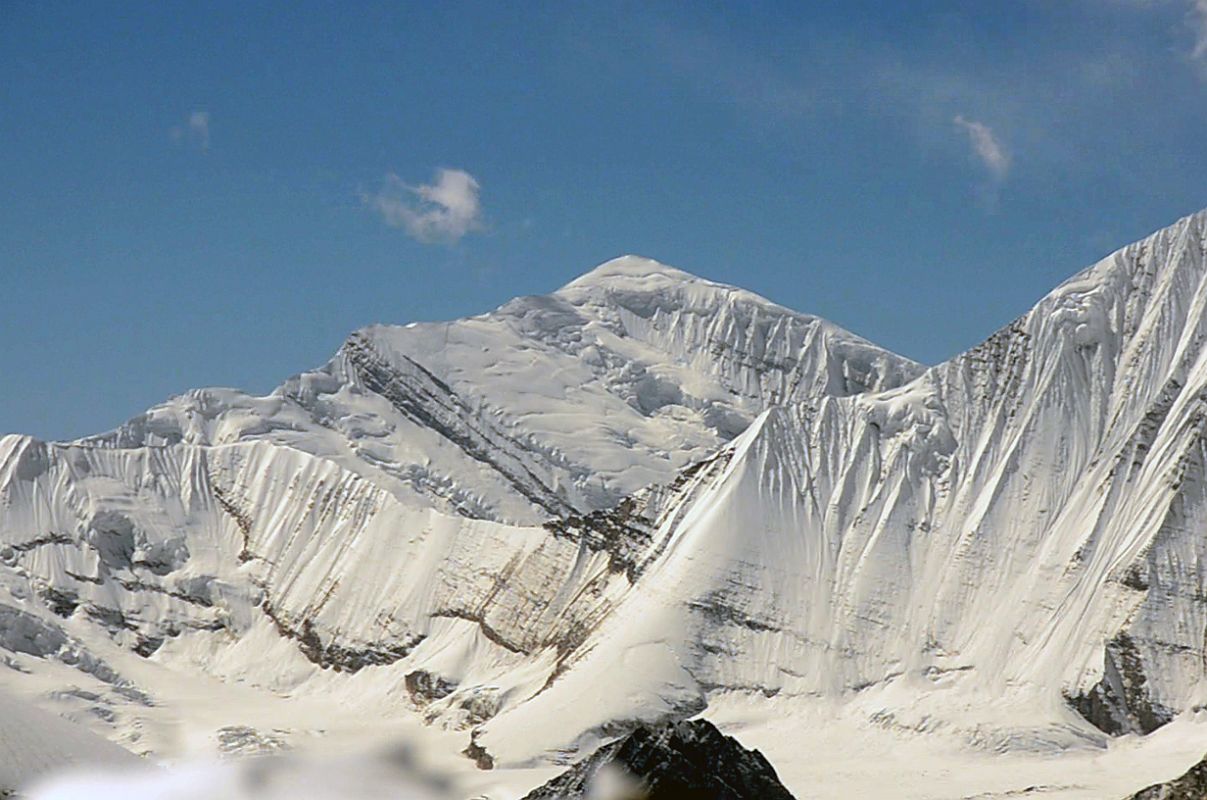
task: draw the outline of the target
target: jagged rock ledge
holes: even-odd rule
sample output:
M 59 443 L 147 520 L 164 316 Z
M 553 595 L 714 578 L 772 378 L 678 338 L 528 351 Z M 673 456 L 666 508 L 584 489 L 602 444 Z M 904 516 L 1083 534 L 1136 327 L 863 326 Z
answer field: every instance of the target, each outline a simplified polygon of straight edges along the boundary
M 261 604 L 260 608 L 272 622 L 281 636 L 295 641 L 300 651 L 309 661 L 323 669 L 331 669 L 337 672 L 355 673 L 366 667 L 388 665 L 406 657 L 425 637 L 422 633 L 406 640 L 355 647 L 341 644 L 335 641 L 324 642 L 310 619 L 302 619 L 300 624 L 295 624 L 265 599 Z
M 623 800 L 792 800 L 792 796 L 779 780 L 774 768 L 758 750 L 748 750 L 733 738 L 723 734 L 710 722 L 701 719 L 666 723 L 656 726 L 641 726 L 628 735 L 603 747 L 559 776 L 528 794 L 523 800 L 577 800 L 600 796 Z

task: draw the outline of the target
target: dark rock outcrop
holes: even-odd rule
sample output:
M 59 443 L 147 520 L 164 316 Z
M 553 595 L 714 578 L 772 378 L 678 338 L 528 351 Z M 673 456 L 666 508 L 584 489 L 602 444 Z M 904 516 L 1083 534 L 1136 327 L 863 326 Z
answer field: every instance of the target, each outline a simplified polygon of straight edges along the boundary
M 1130 733 L 1148 734 L 1170 721 L 1174 716 L 1173 712 L 1153 702 L 1149 696 L 1143 661 L 1135 643 L 1127 632 L 1121 632 L 1108 642 L 1104 650 L 1104 676 L 1088 693 L 1066 698 L 1075 710 L 1099 729 L 1111 735 Z
M 639 727 L 628 735 L 603 747 L 556 778 L 528 794 L 523 800 L 578 800 L 605 792 L 611 800 L 791 800 L 792 796 L 780 782 L 773 767 L 759 751 L 746 749 L 734 739 L 723 734 L 707 720 L 690 720 Z
M 297 625 L 285 614 L 278 611 L 266 598 L 259 605 L 282 636 L 296 641 L 301 652 L 310 661 L 323 669 L 332 669 L 337 672 L 354 673 L 365 667 L 389 665 L 407 656 L 426 636 L 421 633 L 405 640 L 355 646 L 348 646 L 335 641 L 324 642 L 317 628 L 310 619 L 303 619 Z
M 625 573 L 630 583 L 635 583 L 641 572 L 639 558 L 650 544 L 653 522 L 643 516 L 641 506 L 632 498 L 625 498 L 614 508 L 596 511 L 583 515 L 572 514 L 546 522 L 544 527 L 556 536 L 581 543 L 594 552 L 608 552 L 610 570 L 615 573 Z
M 425 670 L 415 670 L 406 674 L 404 679 L 406 688 L 413 701 L 418 705 L 425 705 L 448 696 L 456 689 L 456 683 Z
M 1204 800 L 1207 796 L 1207 757 L 1206 757 L 1181 776 L 1170 781 L 1148 787 L 1131 796 L 1128 800 Z

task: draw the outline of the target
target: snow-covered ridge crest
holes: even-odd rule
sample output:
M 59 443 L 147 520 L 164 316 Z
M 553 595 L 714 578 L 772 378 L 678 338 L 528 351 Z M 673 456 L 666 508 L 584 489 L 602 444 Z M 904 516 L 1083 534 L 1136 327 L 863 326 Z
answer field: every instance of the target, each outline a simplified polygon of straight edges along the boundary
M 743 430 L 768 405 L 821 394 L 843 395 L 897 385 L 920 373 L 921 367 L 820 319 L 793 312 L 749 292 L 706 281 L 646 259 L 626 256 L 603 265 L 551 295 L 519 298 L 488 314 L 447 323 L 372 326 L 352 334 L 329 364 L 291 379 L 266 398 L 223 389 L 196 390 L 158 406 L 113 432 L 81 441 L 92 446 L 134 447 L 184 443 L 206 446 L 261 439 L 326 457 L 386 487 L 406 503 L 474 517 L 531 523 L 569 512 L 606 508 L 645 486 L 669 482 L 679 469 L 704 458 Z

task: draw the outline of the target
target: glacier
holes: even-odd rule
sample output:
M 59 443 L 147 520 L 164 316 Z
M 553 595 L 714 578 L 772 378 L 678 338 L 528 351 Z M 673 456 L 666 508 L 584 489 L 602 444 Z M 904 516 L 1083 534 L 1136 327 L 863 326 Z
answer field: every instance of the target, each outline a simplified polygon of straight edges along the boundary
M 107 434 L 55 444 L 13 434 L 0 439 L 0 655 L 0 684 L 150 756 L 180 751 L 180 716 L 210 737 L 239 714 L 200 713 L 192 681 L 273 708 L 334 702 L 362 714 L 420 719 L 469 764 L 527 777 L 523 789 L 640 724 L 703 715 L 749 733 L 791 787 L 811 772 L 784 763 L 770 734 L 780 717 L 799 721 L 792 735 L 824 749 L 827 736 L 911 743 L 923 738 L 983 757 L 1092 760 L 1109 751 L 1136 758 L 1146 742 L 1203 742 L 1197 755 L 1171 745 L 1167 775 L 1121 770 L 1110 787 L 1121 795 L 1185 770 L 1207 747 L 1198 723 L 1207 687 L 1207 486 L 1203 434 L 1207 411 L 1207 211 L 1116 252 L 1057 287 L 1026 314 L 966 353 L 927 369 L 824 321 L 637 256 L 612 260 L 548 296 L 519 298 L 488 314 L 453 322 L 370 327 L 352 334 L 326 366 L 293 377 L 265 398 L 221 388 L 186 392 Z M 1067 797 L 1102 795 L 1087 782 L 1062 789 Z M 945 797 L 941 782 L 909 796 Z M 270 711 L 256 736 L 274 742 Z M 311 716 L 288 731 L 316 728 Z M 832 796 L 859 796 L 845 783 Z

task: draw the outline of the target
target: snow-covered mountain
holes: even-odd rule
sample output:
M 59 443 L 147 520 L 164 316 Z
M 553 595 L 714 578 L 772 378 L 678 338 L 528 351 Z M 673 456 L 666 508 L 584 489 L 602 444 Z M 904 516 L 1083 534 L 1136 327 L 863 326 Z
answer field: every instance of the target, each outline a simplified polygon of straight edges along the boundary
M 714 475 L 658 529 L 659 557 L 642 575 L 657 591 L 637 592 L 561 686 L 577 701 L 612 675 L 611 653 L 626 652 L 638 675 L 660 675 L 656 693 L 687 706 L 703 692 L 735 689 L 800 696 L 897 697 L 874 711 L 887 725 L 961 727 L 969 738 L 1002 747 L 1045 742 L 1069 744 L 1094 735 L 1084 721 L 1106 732 L 1149 731 L 1204 702 L 1207 518 L 1204 512 L 1203 438 L 1207 391 L 1205 214 L 1198 214 L 1104 260 L 1059 287 L 1026 315 L 978 347 L 900 387 L 848 397 L 823 397 L 771 408 L 717 459 Z M 514 733 L 505 714 L 487 727 L 504 749 Z M 534 703 L 576 703 L 552 691 Z M 661 631 L 684 632 L 671 642 Z
M 891 731 L 942 735 L 988 751 L 1044 753 L 1105 745 L 1108 734 L 1151 731 L 1207 702 L 1207 482 L 1203 435 L 1207 405 L 1207 211 L 1121 250 L 1058 287 L 1025 316 L 951 362 L 925 369 L 825 322 L 641 258 L 609 262 L 548 297 L 520 298 L 489 314 L 452 323 L 370 328 L 352 335 L 327 366 L 292 379 L 266 398 L 210 389 L 178 397 L 108 434 L 56 445 L 14 435 L 0 440 L 0 642 L 15 670 L 37 673 L 43 687 L 76 680 L 94 700 L 59 699 L 122 742 L 146 751 L 166 746 L 152 721 L 174 691 L 162 674 L 204 674 L 296 697 L 322 695 L 381 710 L 414 709 L 435 727 L 463 732 L 466 753 L 484 768 L 564 763 L 642 722 L 696 714 L 743 695 L 771 710 L 809 704 Z
M 898 385 L 922 372 L 920 367 L 818 318 L 798 314 L 745 291 L 709 282 L 649 260 L 630 256 L 608 262 L 549 296 L 517 298 L 491 313 L 452 322 L 370 327 L 353 333 L 326 366 L 294 377 L 266 398 L 213 389 L 190 392 L 153 409 L 111 433 L 83 440 L 82 445 L 125 449 L 176 444 L 209 445 L 262 441 L 319 456 L 383 487 L 405 504 L 481 519 L 535 524 L 568 513 L 609 508 L 638 489 L 664 482 L 739 434 L 769 405 L 825 395 L 841 396 Z

